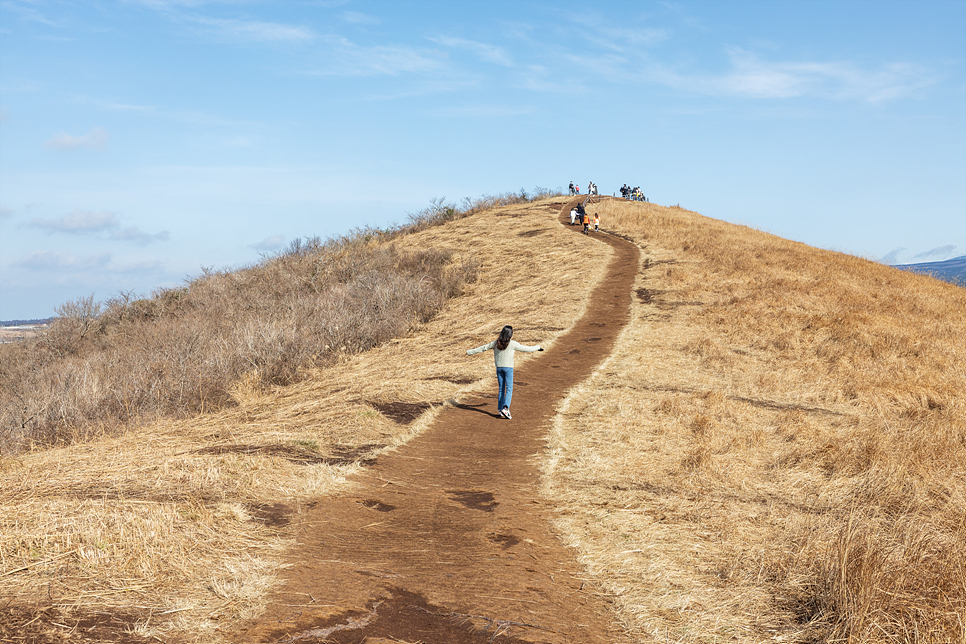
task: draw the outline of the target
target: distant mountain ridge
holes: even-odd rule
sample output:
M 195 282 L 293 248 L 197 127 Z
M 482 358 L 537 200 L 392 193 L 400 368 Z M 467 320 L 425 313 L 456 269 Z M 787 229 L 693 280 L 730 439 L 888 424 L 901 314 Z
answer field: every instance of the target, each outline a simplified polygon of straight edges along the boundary
M 908 271 L 931 275 L 939 279 L 961 285 L 966 284 L 966 255 L 939 262 L 932 262 L 912 264 L 902 264 L 892 265 L 896 268 Z
M 43 319 L 15 320 L 0 321 L 0 327 L 28 326 L 48 324 L 52 321 L 52 318 L 47 318 Z

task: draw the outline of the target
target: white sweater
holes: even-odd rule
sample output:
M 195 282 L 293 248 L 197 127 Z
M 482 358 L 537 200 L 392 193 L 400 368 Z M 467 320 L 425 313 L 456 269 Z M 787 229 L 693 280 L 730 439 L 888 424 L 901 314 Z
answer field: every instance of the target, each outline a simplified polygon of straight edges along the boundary
M 535 345 L 531 346 L 523 345 L 511 339 L 506 349 L 502 350 L 496 348 L 496 340 L 487 344 L 467 351 L 467 355 L 472 355 L 492 349 L 495 355 L 495 363 L 497 368 L 513 368 L 514 364 L 514 351 L 531 352 L 539 351 L 541 349 L 540 345 Z

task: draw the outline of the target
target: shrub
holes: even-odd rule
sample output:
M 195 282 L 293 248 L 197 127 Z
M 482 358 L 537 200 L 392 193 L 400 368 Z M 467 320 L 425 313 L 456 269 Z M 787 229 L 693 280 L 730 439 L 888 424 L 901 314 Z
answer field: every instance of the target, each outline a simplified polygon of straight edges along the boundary
M 438 198 L 427 209 L 410 217 L 409 226 L 386 229 L 364 228 L 324 242 L 318 238 L 297 239 L 285 250 L 239 270 L 207 270 L 181 287 L 160 289 L 143 300 L 123 292 L 101 304 L 89 296 L 63 305 L 46 333 L 35 340 L 0 346 L 0 452 L 15 452 L 29 447 L 68 443 L 129 422 L 166 416 L 181 417 L 234 405 L 233 386 L 239 379 L 263 387 L 298 382 L 306 368 L 327 364 L 342 355 L 361 352 L 407 332 L 430 319 L 448 299 L 459 295 L 465 283 L 474 281 L 479 267 L 475 260 L 458 260 L 447 250 L 400 251 L 392 241 L 399 236 L 463 216 L 492 203 L 509 201 L 506 196 L 467 202 L 468 208 L 458 208 Z

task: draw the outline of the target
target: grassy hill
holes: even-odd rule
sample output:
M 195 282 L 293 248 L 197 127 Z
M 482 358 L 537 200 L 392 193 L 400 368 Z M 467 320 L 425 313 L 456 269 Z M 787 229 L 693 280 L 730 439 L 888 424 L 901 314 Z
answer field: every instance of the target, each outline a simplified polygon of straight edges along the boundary
M 564 409 L 554 432 L 554 454 L 547 466 L 546 493 L 565 500 L 561 528 L 582 551 L 581 558 L 614 596 L 629 629 L 646 637 L 686 641 L 769 641 L 781 635 L 784 641 L 931 642 L 966 641 L 966 342 L 966 293 L 961 288 L 845 255 L 820 250 L 674 208 L 604 202 L 604 224 L 639 241 L 646 256 L 634 322 L 624 335 L 625 351 L 615 355 Z
M 577 552 L 595 589 L 609 597 L 630 642 L 966 641 L 966 342 L 966 290 L 930 278 L 795 243 L 676 208 L 606 199 L 598 205 L 603 228 L 629 237 L 643 249 L 632 318 L 615 353 L 588 382 L 575 383 L 548 435 L 541 495 L 559 511 L 558 532 Z M 508 322 L 548 347 L 582 313 L 590 291 L 603 275 L 610 248 L 562 229 L 555 220 L 562 200 L 549 199 L 455 217 L 388 240 L 365 240 L 374 250 L 390 242 L 401 255 L 426 249 L 444 253 L 446 265 L 477 267 L 461 294 L 405 328 L 406 335 L 299 367 L 298 378 L 267 380 L 255 369 L 244 370 L 224 389 L 231 402 L 213 413 L 181 413 L 155 421 L 144 415 L 128 427 L 62 447 L 6 455 L 0 463 L 0 591 L 0 634 L 37 632 L 69 618 L 92 620 L 106 612 L 137 642 L 190 634 L 189 641 L 220 642 L 233 623 L 257 614 L 299 529 L 300 509 L 318 495 L 341 493 L 366 460 L 426 429 L 439 406 L 492 379 L 490 364 L 465 360 L 464 352 Z

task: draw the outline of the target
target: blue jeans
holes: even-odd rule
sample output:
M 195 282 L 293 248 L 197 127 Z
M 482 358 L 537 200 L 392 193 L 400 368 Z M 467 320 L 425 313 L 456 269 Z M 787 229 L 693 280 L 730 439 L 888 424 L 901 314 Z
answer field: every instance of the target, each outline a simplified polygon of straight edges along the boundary
M 496 370 L 498 385 L 498 410 L 502 410 L 509 407 L 511 403 L 513 384 L 513 368 L 499 367 Z

